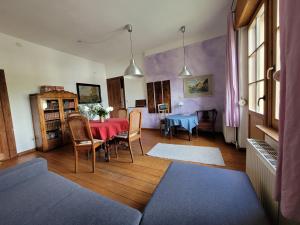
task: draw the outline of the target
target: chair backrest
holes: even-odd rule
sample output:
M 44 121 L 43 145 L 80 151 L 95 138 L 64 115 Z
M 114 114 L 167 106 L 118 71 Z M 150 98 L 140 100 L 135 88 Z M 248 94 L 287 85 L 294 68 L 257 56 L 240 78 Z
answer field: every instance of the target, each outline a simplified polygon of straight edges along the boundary
M 129 136 L 133 134 L 141 134 L 142 115 L 141 111 L 136 109 L 134 109 L 134 110 L 130 112 L 129 117 Z
M 126 108 L 120 108 L 118 111 L 118 118 L 127 119 L 128 117 L 128 113 Z
M 73 141 L 73 144 L 75 144 L 82 141 L 91 141 L 93 145 L 93 139 L 89 124 L 89 122 L 87 118 L 81 115 L 73 115 L 68 117 L 67 122 L 70 129 L 72 141 Z
M 213 109 L 209 110 L 201 110 L 197 111 L 197 115 L 199 122 L 204 121 L 210 121 L 214 123 L 215 123 L 217 116 L 218 113 L 216 109 Z
M 159 116 L 160 119 L 164 119 L 166 118 L 166 114 L 170 113 L 169 112 L 169 104 L 165 103 L 160 104 L 156 105 L 159 107 L 157 107 Z
M 83 115 L 79 112 L 69 112 L 71 113 L 67 113 L 67 118 L 69 118 L 75 116 L 79 116 Z

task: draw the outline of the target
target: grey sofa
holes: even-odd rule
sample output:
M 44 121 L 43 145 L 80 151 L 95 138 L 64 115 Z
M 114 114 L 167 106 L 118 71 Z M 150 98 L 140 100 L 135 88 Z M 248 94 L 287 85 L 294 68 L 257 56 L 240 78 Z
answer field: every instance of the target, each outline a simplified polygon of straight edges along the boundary
M 60 176 L 48 171 L 45 159 L 36 159 L 6 170 L 0 171 L 0 225 L 17 225 L 21 224 L 36 225 L 99 225 L 176 225 L 263 225 L 268 224 L 264 212 L 246 175 L 240 172 L 179 163 L 172 163 L 154 193 L 152 198 L 144 210 L 143 215 L 137 210 L 108 199 L 90 191 Z

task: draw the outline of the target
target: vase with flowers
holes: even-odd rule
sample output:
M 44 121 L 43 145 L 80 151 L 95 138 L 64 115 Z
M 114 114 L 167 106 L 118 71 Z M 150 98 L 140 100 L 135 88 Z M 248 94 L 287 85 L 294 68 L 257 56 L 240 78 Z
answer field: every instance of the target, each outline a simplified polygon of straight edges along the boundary
M 113 111 L 113 107 L 109 107 L 105 108 L 101 105 L 103 104 L 87 104 L 85 105 L 79 106 L 79 111 L 84 115 L 90 120 L 99 120 L 99 118 L 101 122 L 105 122 L 104 121 L 111 111 Z

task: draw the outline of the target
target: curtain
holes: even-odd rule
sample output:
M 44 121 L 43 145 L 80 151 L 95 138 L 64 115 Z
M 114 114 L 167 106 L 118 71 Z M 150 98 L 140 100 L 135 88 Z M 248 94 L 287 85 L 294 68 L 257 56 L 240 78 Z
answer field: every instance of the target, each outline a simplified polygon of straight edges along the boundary
M 280 15 L 280 43 L 281 61 L 280 84 L 280 110 L 279 133 L 279 156 L 277 168 L 276 193 L 276 197 L 280 204 L 280 208 L 283 216 L 289 219 L 295 220 L 300 222 L 300 117 L 300 102 L 299 98 L 300 90 L 300 65 L 299 61 L 300 57 L 300 46 L 299 42 L 300 38 L 300 0 L 281 0 L 279 5 Z
M 239 127 L 240 118 L 239 117 L 239 107 L 238 103 L 239 99 L 238 78 L 237 57 L 237 52 L 236 45 L 237 47 L 236 38 L 236 33 L 234 29 L 233 20 L 233 14 L 230 12 L 228 16 L 227 23 L 227 31 L 226 54 L 226 91 L 225 108 L 226 126 L 233 127 Z

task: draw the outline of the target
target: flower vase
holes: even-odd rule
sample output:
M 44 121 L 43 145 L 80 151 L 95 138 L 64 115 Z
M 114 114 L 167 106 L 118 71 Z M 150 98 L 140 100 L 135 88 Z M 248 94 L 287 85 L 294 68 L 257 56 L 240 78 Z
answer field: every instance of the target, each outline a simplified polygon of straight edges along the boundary
M 100 116 L 100 121 L 102 124 L 105 120 L 106 119 L 102 116 Z

